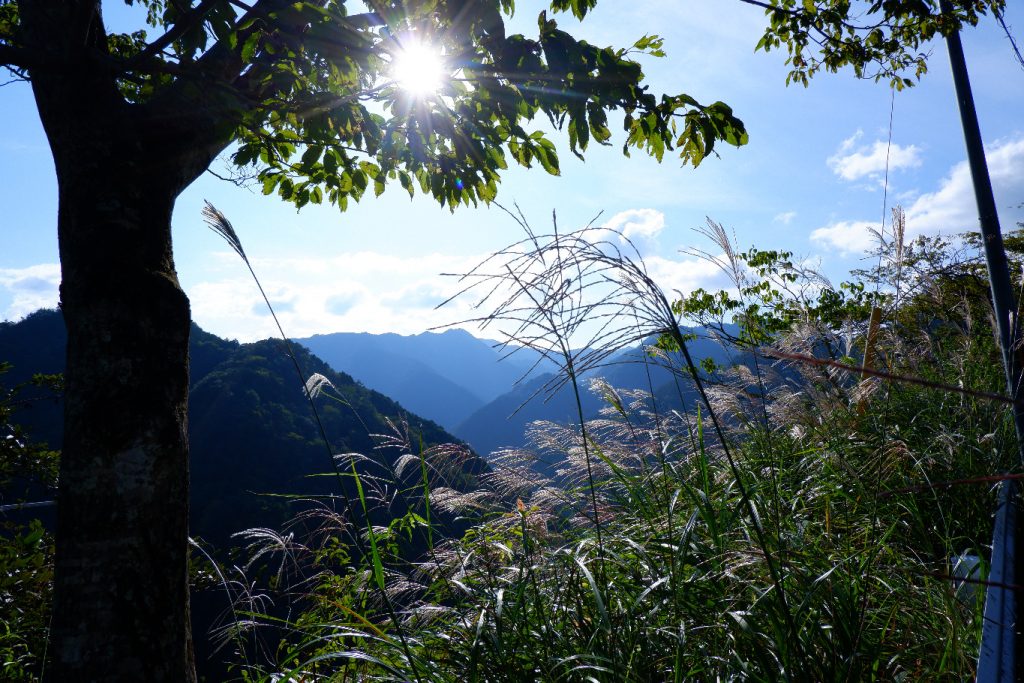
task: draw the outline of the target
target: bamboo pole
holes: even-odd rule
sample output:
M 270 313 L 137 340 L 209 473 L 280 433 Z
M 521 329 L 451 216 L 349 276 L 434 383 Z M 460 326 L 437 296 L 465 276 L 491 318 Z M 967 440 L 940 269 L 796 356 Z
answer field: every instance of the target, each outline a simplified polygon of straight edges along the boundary
M 878 331 L 880 326 L 881 310 L 878 306 L 873 306 L 871 313 L 866 337 L 863 363 L 864 369 L 872 369 L 874 358 Z M 867 379 L 867 374 L 862 371 L 861 380 Z

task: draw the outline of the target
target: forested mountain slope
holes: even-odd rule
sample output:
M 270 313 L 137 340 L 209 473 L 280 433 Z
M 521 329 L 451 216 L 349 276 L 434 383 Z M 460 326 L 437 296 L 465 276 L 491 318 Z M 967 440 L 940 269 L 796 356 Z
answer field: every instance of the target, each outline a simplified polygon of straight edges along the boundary
M 305 377 L 318 372 L 329 379 L 343 403 L 321 397 L 317 401 L 331 451 L 325 446 L 294 367 L 280 339 L 241 344 L 214 336 L 193 325 L 190 345 L 191 383 L 189 418 L 191 454 L 191 533 L 222 545 L 232 532 L 255 526 L 281 527 L 295 512 L 289 498 L 279 496 L 340 494 L 340 478 L 314 476 L 333 471 L 330 453 L 359 452 L 369 456 L 394 458 L 397 454 L 375 450 L 375 435 L 394 433 L 395 427 L 407 421 L 415 443 L 434 444 L 457 440 L 433 422 L 412 414 L 384 395 L 367 389 L 345 374 L 336 372 L 300 345 L 292 344 Z M 63 370 L 65 334 L 62 318 L 58 311 L 38 311 L 17 323 L 0 323 L 0 358 L 14 364 L 3 380 L 12 385 L 29 379 L 34 373 L 57 373 Z M 31 402 L 17 417 L 35 437 L 60 449 L 62 406 L 52 400 Z

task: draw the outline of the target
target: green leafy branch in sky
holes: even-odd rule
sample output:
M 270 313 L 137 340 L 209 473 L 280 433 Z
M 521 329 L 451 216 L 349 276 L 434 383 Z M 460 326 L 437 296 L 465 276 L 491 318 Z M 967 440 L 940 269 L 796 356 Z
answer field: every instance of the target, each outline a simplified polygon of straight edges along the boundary
M 276 98 L 305 104 L 269 110 L 265 118 L 242 128 L 235 163 L 259 165 L 264 194 L 274 193 L 298 206 L 329 201 L 345 208 L 350 200 L 359 200 L 371 187 L 376 197 L 395 181 L 412 196 L 417 189 L 452 207 L 495 199 L 500 174 L 511 162 L 526 167 L 538 165 L 553 176 L 561 173 L 557 148 L 544 132 L 528 126 L 540 117 L 567 133 L 570 151 L 581 158 L 591 142 L 608 145 L 613 135 L 608 113 L 621 109 L 626 139 L 622 150 L 639 149 L 661 160 L 666 152 L 677 152 L 684 163 L 699 164 L 722 141 L 739 146 L 748 140 L 743 124 L 723 102 L 705 106 L 687 95 L 654 97 L 641 84 L 644 74 L 630 54 L 664 55 L 660 38 L 645 35 L 629 49 L 599 48 L 560 30 L 556 21 L 542 11 L 538 19 L 538 39 L 505 34 L 499 16 L 484 14 L 474 20 L 446 18 L 444 13 L 403 17 L 402 26 L 412 25 L 441 49 L 450 76 L 435 95 L 419 98 L 386 83 L 388 62 L 398 28 L 376 34 L 360 32 L 359 57 L 311 79 L 303 63 L 313 60 L 341 19 L 326 15 L 323 22 L 310 22 L 305 40 L 293 46 L 293 67 L 274 74 L 287 91 Z
M 899 90 L 910 86 L 926 72 L 929 55 L 926 44 L 934 38 L 959 31 L 964 24 L 974 26 L 989 12 L 998 17 L 1005 4 L 1005 0 L 950 0 L 948 12 L 941 11 L 939 0 L 874 0 L 868 1 L 834 0 L 740 0 L 764 8 L 769 24 L 757 45 L 761 50 L 785 49 L 788 54 L 786 63 L 792 68 L 786 80 L 808 86 L 810 78 L 822 70 L 834 73 L 845 67 L 851 67 L 859 78 L 889 81 L 890 85 Z
M 507 0 L 404 2 L 370 2 L 371 12 L 350 15 L 344 1 L 306 2 L 202 0 L 194 4 L 143 0 L 150 30 L 106 36 L 106 53 L 96 56 L 114 76 L 123 99 L 151 110 L 155 119 L 183 99 L 194 102 L 193 111 L 213 123 L 209 134 L 237 141 L 232 160 L 240 167 L 253 167 L 264 192 L 301 206 L 329 202 L 343 209 L 371 190 L 376 197 L 393 183 L 412 195 L 418 190 L 451 207 L 494 200 L 500 174 L 512 163 L 560 174 L 559 156 L 551 137 L 533 124 L 543 121 L 567 133 L 569 150 L 581 158 L 591 143 L 611 145 L 614 113 L 622 114 L 623 151 L 640 150 L 660 159 L 673 152 L 686 164 L 699 165 L 721 141 L 738 147 L 748 141 L 744 125 L 723 102 L 705 104 L 686 94 L 658 96 L 649 92 L 635 55 L 664 56 L 663 42 L 647 34 L 627 48 L 599 47 L 569 35 L 546 10 L 539 13 L 536 37 L 506 33 L 503 15 L 514 8 Z M 446 75 L 436 93 L 410 93 L 396 83 L 390 70 L 410 40 L 424 43 L 436 50 Z M 38 57 L 31 39 L 21 29 L 16 0 L 0 0 L 0 62 L 21 71 Z M 582 18 L 594 5 L 593 0 L 555 0 L 549 9 Z

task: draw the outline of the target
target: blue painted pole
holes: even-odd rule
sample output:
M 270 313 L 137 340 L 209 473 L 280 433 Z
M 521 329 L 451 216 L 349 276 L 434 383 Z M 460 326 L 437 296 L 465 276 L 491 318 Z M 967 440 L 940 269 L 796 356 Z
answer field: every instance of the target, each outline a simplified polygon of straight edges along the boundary
M 1015 588 L 1016 576 L 1017 507 L 1018 501 L 1016 482 L 1008 480 L 1001 483 L 999 495 L 999 501 L 993 535 L 992 554 L 984 609 L 982 639 L 977 668 L 977 683 L 1012 683 L 1016 681 L 1017 601 Z

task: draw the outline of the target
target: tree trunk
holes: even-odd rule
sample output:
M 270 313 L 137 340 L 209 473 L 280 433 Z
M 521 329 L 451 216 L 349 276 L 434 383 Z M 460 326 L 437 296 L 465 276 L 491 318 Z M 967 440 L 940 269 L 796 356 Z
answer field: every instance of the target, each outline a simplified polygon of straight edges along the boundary
M 171 257 L 170 227 L 174 196 L 162 187 L 147 187 L 133 163 L 120 163 L 115 152 L 90 172 L 83 169 L 61 175 L 59 226 L 62 271 L 61 304 L 68 332 L 64 447 L 60 469 L 54 609 L 52 678 L 56 681 L 195 681 L 189 630 L 187 561 L 188 481 L 187 407 L 189 310 L 187 298 L 178 285 Z
M 51 48 L 51 60 L 30 71 L 33 90 L 54 158 L 59 186 L 58 232 L 62 272 L 61 305 L 68 333 L 64 441 L 59 480 L 54 602 L 48 679 L 65 683 L 83 681 L 195 681 L 189 619 L 188 566 L 188 463 L 187 420 L 189 305 L 177 279 L 172 256 L 171 219 L 175 198 L 202 171 L 225 143 L 210 142 L 211 126 L 200 126 L 188 113 L 202 108 L 127 104 L 104 57 L 106 41 L 97 0 L 61 1 L 24 0 L 20 7 L 28 39 Z
M 166 153 L 145 117 L 119 100 L 98 98 L 69 117 L 53 100 L 75 101 L 77 83 L 49 89 L 45 78 L 33 84 L 54 153 L 60 187 L 58 228 L 62 271 L 61 304 L 68 333 L 64 440 L 59 483 L 51 678 L 55 681 L 195 681 L 188 611 L 188 469 L 187 416 L 189 305 L 177 279 L 172 258 L 171 217 L 175 198 L 182 187 L 174 156 Z
M 61 305 L 68 333 L 64 442 L 59 479 L 54 604 L 48 676 L 53 681 L 191 682 L 196 680 L 190 633 L 188 579 L 188 461 L 187 421 L 189 306 L 174 269 L 170 222 L 175 199 L 227 145 L 237 124 L 238 103 L 222 94 L 230 88 L 209 86 L 206 74 L 165 89 L 142 105 L 127 102 L 120 89 L 134 85 L 118 79 L 118 63 L 109 57 L 99 0 L 21 0 L 19 8 L 25 40 L 47 55 L 29 71 L 38 110 L 53 153 L 59 187 L 58 233 L 62 273 Z

